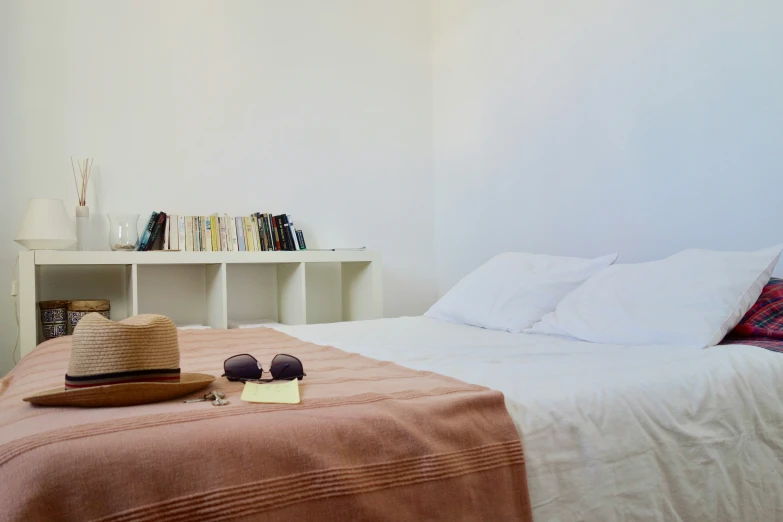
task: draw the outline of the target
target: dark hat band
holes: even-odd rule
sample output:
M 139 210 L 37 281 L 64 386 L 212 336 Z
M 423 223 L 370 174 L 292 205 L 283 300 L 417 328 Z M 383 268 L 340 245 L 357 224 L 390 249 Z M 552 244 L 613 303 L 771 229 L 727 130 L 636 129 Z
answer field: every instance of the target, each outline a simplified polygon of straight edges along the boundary
M 173 369 L 156 369 L 118 372 L 92 375 L 88 376 L 70 376 L 66 374 L 65 379 L 65 389 L 77 389 L 98 386 L 143 382 L 170 383 L 178 383 L 180 380 L 180 368 Z

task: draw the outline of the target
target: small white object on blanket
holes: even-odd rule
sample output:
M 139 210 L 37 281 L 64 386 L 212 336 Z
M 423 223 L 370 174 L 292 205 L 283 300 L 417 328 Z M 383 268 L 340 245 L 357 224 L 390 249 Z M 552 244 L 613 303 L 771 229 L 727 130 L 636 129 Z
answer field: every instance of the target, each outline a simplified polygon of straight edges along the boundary
M 191 324 L 189 325 L 185 325 L 177 326 L 178 329 L 183 330 L 195 330 L 210 329 L 211 327 L 205 325 L 195 324 Z

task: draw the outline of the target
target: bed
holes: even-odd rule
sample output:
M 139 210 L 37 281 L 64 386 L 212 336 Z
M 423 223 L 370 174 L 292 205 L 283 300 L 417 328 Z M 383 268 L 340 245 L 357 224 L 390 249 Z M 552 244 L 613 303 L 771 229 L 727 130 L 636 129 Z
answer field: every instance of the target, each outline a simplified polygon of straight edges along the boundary
M 533 334 L 514 334 L 448 323 L 422 316 L 361 322 L 277 327 L 281 332 L 308 342 L 331 346 L 423 372 L 435 372 L 500 391 L 524 445 L 530 499 L 535 521 L 562 521 L 701 520 L 732 521 L 777 520 L 783 512 L 783 425 L 783 355 L 749 345 L 721 345 L 706 349 L 653 346 L 628 347 L 596 344 Z M 220 364 L 222 354 L 212 354 L 201 349 L 183 352 L 183 371 L 208 369 Z M 44 343 L 30 357 L 41 361 L 35 368 L 44 375 L 61 375 L 64 357 L 41 357 L 50 346 Z M 181 331 L 184 346 L 194 345 L 188 341 L 218 335 L 236 339 L 234 350 L 251 331 Z M 0 443 L 8 439 L 14 414 L 0 416 Z M 15 387 L 25 383 L 10 381 L 0 400 L 19 401 Z M 106 410 L 81 410 L 85 424 L 106 417 Z M 218 381 L 215 386 L 228 391 L 229 400 L 238 402 L 239 388 Z M 113 408 L 109 416 L 125 418 L 133 408 Z M 179 411 L 179 400 L 156 406 Z
M 413 520 L 624 521 L 783 521 L 783 281 L 769 278 L 783 246 L 750 253 L 688 250 L 657 262 L 615 266 L 616 254 L 591 260 L 514 253 L 497 256 L 462 280 L 423 316 L 347 323 L 232 330 L 180 330 L 181 371 L 219 374 L 224 358 L 245 351 L 266 362 L 277 352 L 300 357 L 308 376 L 301 383 L 302 405 L 247 405 L 238 400 L 243 385 L 218 379 L 211 387 L 223 390 L 232 404 L 220 408 L 177 400 L 124 408 L 78 409 L 31 408 L 20 397 L 62 382 L 72 341 L 60 338 L 40 345 L 0 382 L 0 481 L 9 485 L 0 496 L 0 516 L 8 519 L 193 520 Z

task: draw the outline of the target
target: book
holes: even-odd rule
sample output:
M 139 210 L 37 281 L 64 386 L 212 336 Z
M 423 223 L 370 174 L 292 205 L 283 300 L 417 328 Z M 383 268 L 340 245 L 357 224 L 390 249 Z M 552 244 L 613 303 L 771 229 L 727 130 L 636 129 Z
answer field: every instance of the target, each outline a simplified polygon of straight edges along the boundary
M 247 244 L 247 251 L 255 251 L 255 244 L 253 240 L 252 218 L 248 216 L 244 216 L 243 220 L 245 228 L 245 240 Z
M 205 251 L 211 252 L 213 249 L 213 237 L 210 218 L 204 215 L 205 237 Z
M 266 245 L 263 234 L 263 223 L 262 219 L 261 214 L 257 212 L 254 215 L 254 223 L 257 228 L 256 232 L 258 236 L 259 240 L 259 246 L 261 251 L 267 251 Z
M 261 233 L 261 226 L 260 222 L 258 218 L 259 214 L 257 212 L 253 217 L 254 233 L 259 251 L 265 251 L 263 240 Z
M 185 251 L 194 251 L 193 230 L 193 216 L 185 216 Z
M 153 211 L 149 220 L 147 226 L 144 231 L 137 247 L 137 250 L 140 251 L 146 250 L 146 246 L 149 241 L 150 236 L 155 225 L 157 221 L 158 213 Z
M 198 237 L 201 241 L 201 251 L 206 253 L 207 249 L 207 241 L 211 241 L 211 238 L 207 237 L 207 220 L 206 216 L 199 216 L 198 221 L 201 226 L 201 236 Z M 212 248 L 212 243 L 210 243 L 210 251 Z
M 257 217 L 251 214 L 250 219 L 252 227 L 252 234 L 254 245 L 254 251 L 262 251 L 260 243 L 260 238 L 258 232 L 258 226 Z
M 275 231 L 277 234 L 277 250 L 288 250 L 288 244 L 286 243 L 285 236 L 283 233 L 283 216 L 282 215 L 278 216 L 275 216 Z
M 185 230 L 185 216 L 178 216 L 178 242 L 179 240 L 178 250 L 183 251 L 185 250 L 186 233 Z
M 270 219 L 271 227 L 275 250 L 280 252 L 281 246 L 280 238 L 278 234 L 277 221 L 275 216 L 270 214 Z
M 202 220 L 200 216 L 195 216 L 194 225 L 197 229 L 196 239 L 198 244 L 193 246 L 196 251 L 204 251 L 204 231 L 203 224 Z
M 244 237 L 244 223 L 242 217 L 235 217 L 237 235 L 238 247 L 239 251 L 246 251 L 246 245 Z
M 212 234 L 212 251 L 220 251 L 219 228 L 217 217 L 216 214 L 208 217 L 209 222 L 211 226 Z
M 288 240 L 285 232 L 283 216 L 282 214 L 274 217 L 277 223 L 277 230 L 279 238 L 280 244 L 280 249 L 284 251 L 289 251 Z
M 227 230 L 230 234 L 231 238 L 231 246 L 230 251 L 239 251 L 238 246 L 237 237 L 236 222 L 234 218 L 226 216 L 227 224 Z
M 290 225 L 290 220 L 288 215 L 283 214 L 284 226 L 284 230 L 286 234 L 289 250 L 294 251 L 297 249 L 293 240 L 293 230 Z
M 227 251 L 226 246 L 226 231 L 224 218 L 222 216 L 218 216 L 217 219 L 219 235 L 219 251 Z
M 179 250 L 178 231 L 179 233 L 179 221 L 177 215 L 170 215 L 166 218 L 170 221 L 170 227 L 168 238 L 168 250 Z
M 269 251 L 273 250 L 271 244 L 267 231 L 266 213 L 262 213 L 259 218 L 260 222 L 260 231 L 266 250 Z
M 284 251 L 290 251 L 289 238 L 286 229 L 285 215 L 281 214 L 276 218 L 279 224 L 281 237 L 281 246 Z
M 263 219 L 264 233 L 267 244 L 268 250 L 272 251 L 275 250 L 270 232 L 269 218 L 269 214 L 263 214 Z
M 163 231 L 165 227 L 166 215 L 164 212 L 160 212 L 157 217 L 157 221 L 150 235 L 149 240 L 145 248 L 147 251 L 156 250 L 162 250 Z
M 246 251 L 255 251 L 253 239 L 253 231 L 252 222 L 251 218 L 247 216 L 243 218 L 244 226 L 244 230 L 246 246 Z
M 201 251 L 201 225 L 199 216 L 193 216 L 194 238 L 194 251 Z
M 286 215 L 287 220 L 288 224 L 288 231 L 291 237 L 292 242 L 294 247 L 293 250 L 300 250 L 299 243 L 298 245 L 298 240 L 293 222 L 290 215 Z
M 170 216 L 167 215 L 165 221 L 164 229 L 164 233 L 162 247 L 163 250 L 169 250 L 170 223 Z
M 307 249 L 302 230 L 296 230 L 296 232 L 301 250 L 305 250 Z

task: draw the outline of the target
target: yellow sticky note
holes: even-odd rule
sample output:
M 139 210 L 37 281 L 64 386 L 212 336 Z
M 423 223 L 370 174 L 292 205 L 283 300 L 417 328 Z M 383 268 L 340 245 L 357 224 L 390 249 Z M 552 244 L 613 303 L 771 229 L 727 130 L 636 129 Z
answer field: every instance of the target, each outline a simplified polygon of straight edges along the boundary
M 263 403 L 296 404 L 300 403 L 299 386 L 299 381 L 295 379 L 280 384 L 274 383 L 260 383 L 246 382 L 241 396 L 241 400 L 249 402 Z

